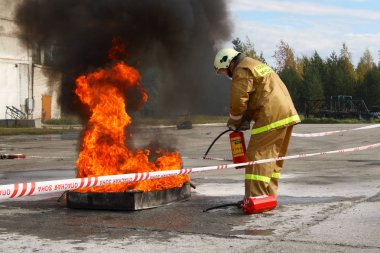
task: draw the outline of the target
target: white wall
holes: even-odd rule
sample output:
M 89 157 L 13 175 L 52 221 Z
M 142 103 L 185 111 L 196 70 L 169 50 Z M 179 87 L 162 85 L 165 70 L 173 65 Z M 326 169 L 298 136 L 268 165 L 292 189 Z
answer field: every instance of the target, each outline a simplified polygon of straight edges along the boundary
M 0 0 L 0 119 L 5 117 L 6 106 L 13 106 L 25 112 L 25 103 L 28 96 L 29 71 L 28 68 L 28 49 L 24 46 L 19 38 L 18 39 L 19 30 L 13 19 L 16 7 L 21 1 L 19 0 Z
M 19 4 L 23 2 L 23 0 L 0 0 L 0 59 L 2 60 L 23 62 L 22 61 L 28 62 L 28 51 L 26 47 L 22 44 L 19 38 L 19 30 L 17 25 L 14 21 L 15 12 Z
M 6 106 L 13 106 L 26 113 L 26 101 L 30 95 L 29 88 L 30 81 L 29 71 L 31 63 L 30 51 L 27 46 L 23 44 L 19 38 L 19 30 L 14 20 L 15 13 L 18 5 L 25 0 L 0 0 L 0 119 L 5 118 Z M 34 110 L 30 118 L 41 118 L 42 102 L 42 95 L 48 95 L 52 96 L 52 118 L 60 118 L 60 105 L 58 104 L 59 88 L 61 76 L 53 70 L 39 66 L 33 66 L 33 88 Z M 46 73 L 50 76 L 53 75 L 53 79 L 47 78 Z
M 0 0 L 0 17 L 9 19 L 13 19 L 14 15 L 15 17 L 15 13 L 17 6 L 21 3 L 25 1 L 26 0 Z
M 0 19 L 0 56 L 1 61 L 22 62 L 27 62 L 28 58 L 28 53 L 27 49 L 21 42 L 18 38 L 5 32 L 8 32 L 7 28 L 10 28 L 9 21 L 5 21 Z M 2 27 L 4 30 L 1 29 Z
M 10 118 L 5 116 L 6 106 L 14 106 L 19 108 L 19 98 L 18 100 L 19 89 L 18 68 L 15 67 L 15 64 L 10 63 L 6 63 L 0 62 L 0 118 Z

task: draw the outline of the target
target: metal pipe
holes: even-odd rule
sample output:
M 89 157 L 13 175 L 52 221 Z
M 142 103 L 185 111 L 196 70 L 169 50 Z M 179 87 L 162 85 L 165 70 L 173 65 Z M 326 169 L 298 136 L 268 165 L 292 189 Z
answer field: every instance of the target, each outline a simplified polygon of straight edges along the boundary
M 28 50 L 28 60 L 29 64 L 28 65 L 29 69 L 28 74 L 28 89 L 27 108 L 27 114 L 29 119 L 33 118 L 34 104 L 33 92 L 34 80 L 34 76 L 33 59 L 32 54 L 33 49 L 30 43 L 29 42 L 27 52 Z

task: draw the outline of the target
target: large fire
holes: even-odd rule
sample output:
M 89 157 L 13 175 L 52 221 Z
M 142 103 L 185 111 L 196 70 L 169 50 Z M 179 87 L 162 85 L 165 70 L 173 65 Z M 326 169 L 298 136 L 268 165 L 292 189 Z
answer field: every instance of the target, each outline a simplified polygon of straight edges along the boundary
M 152 151 L 147 148 L 140 150 L 129 150 L 125 144 L 126 140 L 126 127 L 132 123 L 131 118 L 127 113 L 125 109 L 126 104 L 124 92 L 132 89 L 140 91 L 141 104 L 145 104 L 148 98 L 147 92 L 141 84 L 141 78 L 139 72 L 132 67 L 128 66 L 123 62 L 119 61 L 108 67 L 86 75 L 79 76 L 76 80 L 76 88 L 75 92 L 83 103 L 88 106 L 92 114 L 86 126 L 86 130 L 83 136 L 82 145 L 82 150 L 77 161 L 77 177 L 83 177 L 107 175 L 124 174 L 138 172 L 145 172 L 180 169 L 182 164 L 179 152 L 171 152 L 164 150 Z M 96 187 L 80 190 L 82 192 L 120 192 L 128 190 L 137 190 L 150 191 L 167 189 L 177 187 L 182 187 L 182 184 L 189 181 L 189 176 L 185 175 L 166 178 L 142 181 L 140 182 Z M 129 133 L 127 138 L 132 138 Z M 151 161 L 153 157 L 157 159 Z

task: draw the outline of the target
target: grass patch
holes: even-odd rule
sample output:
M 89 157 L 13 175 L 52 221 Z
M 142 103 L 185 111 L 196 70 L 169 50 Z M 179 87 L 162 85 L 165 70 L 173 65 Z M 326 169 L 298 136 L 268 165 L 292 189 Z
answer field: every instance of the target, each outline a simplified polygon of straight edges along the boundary
M 154 117 L 150 117 L 135 119 L 133 119 L 133 123 L 134 122 L 141 125 L 176 125 L 176 124 L 190 119 L 193 124 L 219 123 L 226 123 L 228 120 L 228 116 L 201 115 L 194 115 L 188 118 L 181 117 L 175 118 Z M 367 120 L 363 119 L 362 120 L 358 119 L 346 119 L 324 118 L 304 118 L 303 115 L 300 115 L 301 123 L 306 124 L 367 124 L 380 123 L 380 119 Z
M 0 128 L 0 136 L 13 135 L 34 135 L 53 134 L 62 134 L 64 133 L 77 131 L 79 130 L 71 129 L 73 128 L 65 129 L 61 129 L 41 128 Z
M 223 123 L 227 122 L 228 118 L 227 116 L 203 115 L 193 115 L 189 117 L 183 117 L 185 116 L 179 117 L 133 117 L 132 122 L 138 125 L 151 125 L 155 126 L 160 125 L 175 125 L 184 121 L 189 120 L 194 124 L 217 123 Z M 43 124 L 50 125 L 79 125 L 83 124 L 80 118 L 75 116 L 66 116 L 59 119 L 52 119 L 48 120 Z
M 65 116 L 59 119 L 50 119 L 44 122 L 44 124 L 53 125 L 75 125 L 82 124 L 82 122 L 80 118 L 76 116 Z
M 361 119 L 363 120 L 357 119 L 344 119 L 326 118 L 304 118 L 301 123 L 306 124 L 363 124 L 380 123 L 380 119 L 368 120 Z
M 189 120 L 194 124 L 218 123 L 226 123 L 229 117 L 225 116 L 205 115 L 193 115 L 189 117 L 170 117 L 172 118 L 164 117 L 144 117 L 140 118 L 132 119 L 133 122 L 139 125 L 151 125 L 155 126 L 160 125 L 175 125 L 182 122 Z
M 193 123 L 196 124 L 214 123 L 226 123 L 228 120 L 228 116 L 216 116 L 200 115 L 196 115 L 198 116 L 194 116 L 194 119 L 192 118 Z

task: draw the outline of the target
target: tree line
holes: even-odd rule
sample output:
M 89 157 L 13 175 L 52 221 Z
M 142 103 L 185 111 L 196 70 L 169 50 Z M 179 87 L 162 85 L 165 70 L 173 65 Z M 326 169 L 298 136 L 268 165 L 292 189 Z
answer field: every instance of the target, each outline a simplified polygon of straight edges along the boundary
M 368 49 L 365 50 L 356 67 L 352 62 L 352 57 L 347 45 L 343 43 L 339 53 L 333 51 L 330 56 L 324 59 L 315 50 L 312 56 L 303 56 L 300 58 L 295 56 L 295 51 L 285 41 L 281 40 L 277 46 L 273 56 L 275 60 L 275 66 L 272 66 L 286 85 L 297 108 L 301 109 L 305 101 L 310 100 L 330 100 L 331 97 L 341 95 L 351 96 L 355 99 L 363 99 L 368 106 L 380 106 L 380 61 L 376 64 L 373 57 Z M 235 50 L 242 52 L 249 56 L 266 63 L 262 53 L 258 55 L 253 44 L 247 36 L 245 43 L 238 38 L 232 41 Z

